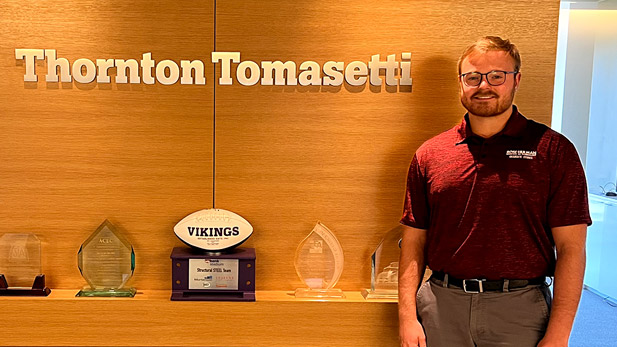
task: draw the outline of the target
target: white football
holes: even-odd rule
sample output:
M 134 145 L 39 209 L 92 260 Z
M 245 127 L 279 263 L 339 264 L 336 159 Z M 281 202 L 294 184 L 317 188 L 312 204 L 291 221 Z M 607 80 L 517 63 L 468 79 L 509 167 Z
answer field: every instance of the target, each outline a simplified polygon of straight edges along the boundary
M 193 213 L 185 217 L 175 225 L 174 230 L 177 237 L 187 245 L 209 251 L 219 251 L 229 249 L 240 245 L 250 237 L 253 231 L 252 225 L 245 219 L 239 215 L 230 211 L 219 209 L 205 209 Z

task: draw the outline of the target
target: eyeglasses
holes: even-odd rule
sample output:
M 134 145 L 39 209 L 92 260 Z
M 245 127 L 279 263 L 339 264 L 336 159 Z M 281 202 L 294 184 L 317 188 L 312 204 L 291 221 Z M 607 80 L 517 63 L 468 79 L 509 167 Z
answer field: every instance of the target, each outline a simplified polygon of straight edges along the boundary
M 483 76 L 485 76 L 486 80 L 490 86 L 497 86 L 501 85 L 505 83 L 507 74 L 517 74 L 519 71 L 506 71 L 494 70 L 487 73 L 472 72 L 461 74 L 460 76 L 462 80 L 465 84 L 470 87 L 476 87 L 480 85 L 482 81 Z

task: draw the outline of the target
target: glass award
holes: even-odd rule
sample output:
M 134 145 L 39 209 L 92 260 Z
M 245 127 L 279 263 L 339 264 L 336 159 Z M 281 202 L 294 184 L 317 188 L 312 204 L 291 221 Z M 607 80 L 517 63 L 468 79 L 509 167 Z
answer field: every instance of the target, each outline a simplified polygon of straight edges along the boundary
M 105 220 L 90 236 L 81 246 L 78 253 L 78 264 L 80 272 L 88 284 L 75 296 L 98 297 L 133 297 L 137 291 L 133 288 L 125 288 L 127 281 L 132 277 L 135 267 L 135 255 L 133 247 L 111 222 Z
M 45 277 L 41 271 L 41 243 L 35 234 L 7 233 L 0 238 L 0 296 L 46 296 L 50 294 L 51 290 L 45 286 Z
M 398 299 L 398 264 L 400 253 L 399 242 L 402 236 L 402 227 L 395 227 L 387 232 L 382 239 L 371 257 L 371 288 L 362 290 L 362 295 L 367 299 Z
M 295 298 L 314 298 L 318 299 L 341 298 L 345 297 L 342 290 L 334 288 L 342 273 L 343 269 L 344 259 L 342 247 L 334 234 L 322 223 L 318 222 L 310 233 L 299 245 L 296 251 L 294 264 L 297 274 L 306 286 L 306 288 L 299 288 L 295 290 Z

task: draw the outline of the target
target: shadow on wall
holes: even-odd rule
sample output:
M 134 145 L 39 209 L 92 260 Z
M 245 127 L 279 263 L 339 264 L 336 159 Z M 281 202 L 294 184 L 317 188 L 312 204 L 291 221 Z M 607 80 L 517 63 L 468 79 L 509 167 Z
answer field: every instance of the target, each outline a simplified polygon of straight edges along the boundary
M 400 202 L 398 213 L 402 212 L 408 167 L 416 150 L 427 140 L 450 128 L 459 122 L 462 115 L 458 95 L 458 90 L 456 74 L 456 60 L 442 56 L 434 56 L 419 62 L 412 69 L 412 74 L 414 85 L 414 91 L 405 98 L 406 112 L 401 115 L 403 125 L 402 129 L 403 133 L 399 139 L 393 139 L 391 150 L 386 158 L 380 158 L 395 165 L 382 165 L 382 167 L 397 167 L 397 172 L 384 171 L 381 175 L 379 186 L 379 193 L 375 198 L 376 203 L 383 201 L 395 200 Z M 384 225 L 384 234 L 399 220 L 388 220 L 379 221 L 379 225 Z M 392 176 L 400 177 L 397 187 L 391 187 Z M 387 213 L 380 216 L 384 219 L 392 213 Z M 384 235 L 375 235 L 380 238 Z M 376 244 L 380 240 L 375 240 Z

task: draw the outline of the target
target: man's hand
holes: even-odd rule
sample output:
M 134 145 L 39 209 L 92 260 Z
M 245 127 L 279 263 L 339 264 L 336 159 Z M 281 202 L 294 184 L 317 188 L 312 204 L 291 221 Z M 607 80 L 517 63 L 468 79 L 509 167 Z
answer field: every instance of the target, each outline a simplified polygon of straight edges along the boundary
M 401 347 L 426 347 L 426 341 L 424 331 L 421 325 L 418 320 L 413 320 L 406 323 L 401 323 L 399 327 L 399 336 L 401 344 Z

